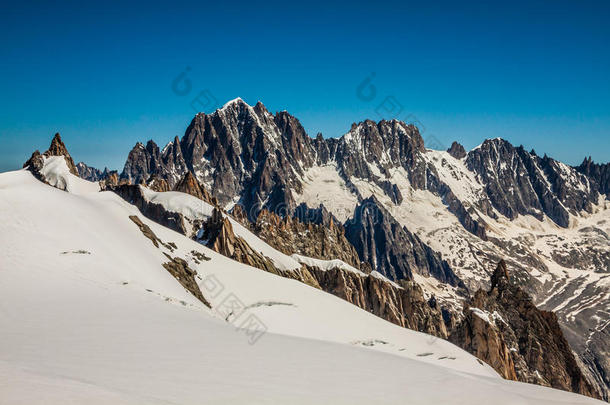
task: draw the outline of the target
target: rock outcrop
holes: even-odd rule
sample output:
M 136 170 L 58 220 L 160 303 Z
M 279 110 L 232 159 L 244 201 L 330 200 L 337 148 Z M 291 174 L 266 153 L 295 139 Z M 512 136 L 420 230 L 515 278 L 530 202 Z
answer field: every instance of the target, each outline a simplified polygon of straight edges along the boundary
M 459 143 L 455 141 L 454 141 L 451 146 L 447 151 L 450 155 L 457 159 L 463 159 L 467 154 L 463 146 Z
M 23 167 L 28 167 L 29 169 L 35 176 L 44 181 L 40 172 L 44 163 L 44 157 L 57 156 L 63 156 L 70 171 L 73 175 L 80 176 L 74 162 L 62 140 L 59 133 L 56 133 L 51 142 L 49 149 L 41 155 L 37 149 L 32 155 L 24 164 Z
M 104 190 L 110 187 L 117 186 L 119 182 L 118 173 L 117 171 L 106 168 L 102 171 L 94 167 L 88 166 L 83 162 L 79 162 L 76 166 L 80 177 L 86 180 L 99 183 L 102 190 Z
M 203 225 L 202 231 L 198 236 L 197 240 L 213 250 L 225 256 L 237 261 L 262 270 L 284 277 L 298 280 L 316 288 L 320 288 L 319 285 L 311 275 L 308 270 L 304 268 L 293 270 L 286 270 L 278 268 L 271 259 L 256 251 L 241 237 L 235 235 L 231 222 L 227 216 L 217 208 L 214 208 L 212 215 Z
M 354 216 L 345 223 L 346 238 L 354 245 L 361 261 L 369 263 L 373 269 L 392 280 L 414 280 L 414 273 L 426 276 L 432 276 L 441 281 L 450 285 L 464 287 L 462 282 L 449 265 L 440 255 L 420 240 L 418 236 L 408 231 L 405 227 L 400 225 L 375 197 L 371 196 L 361 202 L 355 211 Z
M 103 172 L 98 169 L 94 167 L 89 166 L 83 162 L 79 162 L 76 166 L 78 173 L 79 177 L 89 181 L 94 181 L 94 182 L 102 180 Z
M 578 167 L 574 168 L 579 172 L 587 176 L 593 185 L 594 189 L 610 198 L 610 163 L 602 164 L 596 164 L 591 157 L 587 157 Z
M 203 295 L 195 279 L 197 272 L 189 267 L 187 262 L 183 259 L 179 257 L 173 257 L 164 251 L 163 254 L 170 260 L 162 265 L 184 288 L 190 292 L 205 305 L 211 308 L 210 304 Z M 133 215 L 128 218 L 138 227 L 144 236 L 150 240 L 156 248 L 164 247 L 172 252 L 176 248 L 175 244 L 162 242 L 148 225 L 144 224 L 138 216 Z
M 600 398 L 599 394 L 584 376 L 569 345 L 564 336 L 554 313 L 540 310 L 533 303 L 531 297 L 518 286 L 510 282 L 507 267 L 505 261 L 500 261 L 491 278 L 491 289 L 488 291 L 478 290 L 464 308 L 464 320 L 451 332 L 450 340 L 488 363 L 506 378 L 548 386 L 593 397 Z
M 164 178 L 160 177 L 157 175 L 152 175 L 148 180 L 146 186 L 147 184 L 147 187 L 154 191 L 159 192 L 165 192 L 170 191 L 170 188 L 168 184 Z
M 368 266 L 364 268 L 353 245 L 345 237 L 343 227 L 330 219 L 328 225 L 302 222 L 297 218 L 286 217 L 282 218 L 277 215 L 266 210 L 262 210 L 259 214 L 255 223 L 251 225 L 252 231 L 276 249 L 288 255 L 295 254 L 326 260 L 338 259 L 356 268 L 365 270 Z
M 209 193 L 197 180 L 193 174 L 189 171 L 187 171 L 183 178 L 175 185 L 174 191 L 179 191 L 196 197 L 210 204 L 215 205 L 215 201 Z
M 30 158 L 24 163 L 23 168 L 27 168 L 35 175 L 40 179 L 40 171 L 43 167 L 44 163 L 44 158 L 37 149 L 32 154 Z
M 591 186 L 586 176 L 561 163 L 546 156 L 542 158 L 528 152 L 522 147 L 514 147 L 504 139 L 487 140 L 479 147 L 469 152 L 466 161 L 467 167 L 474 172 L 485 187 L 487 197 L 496 210 L 511 220 L 520 215 L 531 215 L 539 219 L 545 214 L 560 226 L 565 227 L 569 226 L 569 214 L 584 211 L 591 212 L 592 204 L 597 202 L 598 194 Z
M 166 210 L 163 205 L 151 202 L 146 199 L 140 185 L 132 185 L 124 184 L 113 187 L 109 187 L 109 190 L 113 191 L 129 203 L 135 205 L 144 216 L 162 225 L 185 235 L 187 235 L 187 228 L 183 216 L 180 214 Z
M 52 156 L 63 156 L 70 171 L 73 175 L 80 176 L 77 169 L 72 158 L 69 153 L 66 147 L 62 141 L 59 133 L 56 133 L 52 140 L 51 144 L 49 148 L 43 155 L 47 157 Z
M 433 300 L 427 301 L 420 286 L 416 282 L 402 281 L 399 286 L 372 274 L 360 274 L 337 268 L 329 270 L 323 270 L 313 267 L 308 267 L 309 271 L 323 290 L 339 297 L 388 321 L 400 326 L 426 333 L 442 338 L 447 338 L 447 330 L 440 309 Z

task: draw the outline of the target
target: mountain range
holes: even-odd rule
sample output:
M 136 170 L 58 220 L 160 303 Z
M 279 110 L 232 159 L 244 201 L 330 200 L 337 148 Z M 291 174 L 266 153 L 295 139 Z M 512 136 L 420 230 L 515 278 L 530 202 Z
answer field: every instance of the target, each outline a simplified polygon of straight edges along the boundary
M 368 347 L 392 345 L 384 339 L 384 322 L 425 333 L 434 341 L 448 341 L 473 355 L 505 379 L 546 386 L 608 400 L 610 380 L 610 164 L 597 164 L 588 159 L 575 168 L 502 139 L 490 139 L 468 152 L 456 141 L 446 152 L 427 149 L 417 128 L 397 120 L 375 122 L 368 120 L 355 124 L 341 138 L 310 137 L 296 118 L 284 111 L 272 115 L 260 101 L 254 107 L 237 98 L 210 114 L 196 114 L 181 140 L 177 137 L 161 148 L 151 141 L 134 145 L 121 173 L 75 164 L 58 134 L 46 153 L 35 152 L 24 167 L 39 180 L 74 195 L 93 184 L 130 205 L 131 223 L 167 257 L 163 266 L 199 303 L 212 310 L 218 305 L 202 285 L 193 267 L 205 266 L 211 253 L 178 256 L 165 234 L 169 228 L 202 248 L 314 290 L 320 290 L 384 320 L 372 326 L 376 339 L 349 342 Z M 275 332 L 326 340 L 322 332 L 312 335 L 279 326 Z M 260 305 L 275 308 L 298 299 L 286 293 L 282 300 Z M 426 360 L 433 352 L 412 353 L 416 360 Z M 457 357 L 448 353 L 443 359 Z

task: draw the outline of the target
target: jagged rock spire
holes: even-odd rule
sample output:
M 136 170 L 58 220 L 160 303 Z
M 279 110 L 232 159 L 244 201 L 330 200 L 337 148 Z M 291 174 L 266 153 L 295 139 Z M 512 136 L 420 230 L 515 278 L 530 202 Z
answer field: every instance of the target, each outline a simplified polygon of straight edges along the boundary
M 491 277 L 491 283 L 492 289 L 498 287 L 496 288 L 502 289 L 509 284 L 510 279 L 506 263 L 502 258 L 498 264 L 494 272 Z
M 462 159 L 462 158 L 466 157 L 467 154 L 464 148 L 461 144 L 456 141 L 454 141 L 451 146 L 447 151 L 450 155 L 457 159 Z
M 60 134 L 56 133 L 53 138 L 49 148 L 44 154 L 46 157 L 53 156 L 64 156 L 67 165 L 71 173 L 79 177 L 79 174 L 75 164 L 64 143 L 62 142 Z
M 175 191 L 183 192 L 194 196 L 215 206 L 215 201 L 209 193 L 198 181 L 191 171 L 187 171 L 183 178 L 179 181 L 175 188 Z
M 33 169 L 38 170 L 42 167 L 43 161 L 42 156 L 48 157 L 53 156 L 64 156 L 67 165 L 71 173 L 79 177 L 79 173 L 75 164 L 65 145 L 62 141 L 59 132 L 54 135 L 48 150 L 41 155 L 38 150 L 34 152 L 29 160 L 25 163 L 23 167 L 29 166 Z

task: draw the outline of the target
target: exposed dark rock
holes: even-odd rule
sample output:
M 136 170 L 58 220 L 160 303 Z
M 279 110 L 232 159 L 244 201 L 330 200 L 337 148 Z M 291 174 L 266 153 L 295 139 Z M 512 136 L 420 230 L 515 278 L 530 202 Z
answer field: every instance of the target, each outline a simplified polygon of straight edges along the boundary
M 252 231 L 276 249 L 286 254 L 290 255 L 295 253 L 310 257 L 329 260 L 338 259 L 357 268 L 362 266 L 357 253 L 353 246 L 345 237 L 343 226 L 335 224 L 332 217 L 328 225 L 312 223 L 305 223 L 289 217 L 282 218 L 263 209 L 259 215 L 256 221 L 252 226 Z
M 594 163 L 591 157 L 587 157 L 580 165 L 574 168 L 579 172 L 587 176 L 595 190 L 602 194 L 604 194 L 610 199 L 610 163 L 602 164 L 598 164 Z
M 56 133 L 54 137 L 48 150 L 43 154 L 48 157 L 51 156 L 64 156 L 67 165 L 71 173 L 77 176 L 79 175 L 78 171 L 71 156 L 70 155 L 66 147 L 62 141 L 59 133 Z
M 338 224 L 339 222 L 333 214 L 329 212 L 323 204 L 321 204 L 316 208 L 309 208 L 306 203 L 302 203 L 296 207 L 294 212 L 293 217 L 297 220 L 304 223 L 311 223 L 313 224 L 329 226 L 331 222 Z
M 232 217 L 241 224 L 245 226 L 246 228 L 251 229 L 252 225 L 244 208 L 242 204 L 236 204 L 232 209 L 230 212 Z
M 136 224 L 144 236 L 151 240 L 151 241 L 155 247 L 159 248 L 160 243 L 162 243 L 160 239 L 156 236 L 149 226 L 143 223 L 137 216 L 133 215 L 128 217 Z
M 506 378 L 515 377 L 520 381 L 544 385 L 593 397 L 600 398 L 599 394 L 584 376 L 560 328 L 555 313 L 539 310 L 533 303 L 531 297 L 518 286 L 510 282 L 506 263 L 501 260 L 491 278 L 492 289 L 488 291 L 478 290 L 465 307 L 463 320 L 451 334 L 450 340 L 487 362 Z M 510 356 L 506 355 L 509 348 Z
M 148 179 L 147 183 L 147 187 L 154 191 L 159 192 L 165 192 L 170 191 L 170 188 L 168 184 L 165 179 L 155 174 Z
M 417 273 L 426 276 L 432 276 L 443 282 L 451 285 L 464 287 L 463 283 L 453 271 L 449 265 L 441 256 L 420 240 L 418 236 L 410 232 L 398 223 L 384 207 L 383 207 L 374 196 L 362 201 L 355 211 L 354 217 L 345 223 L 346 238 L 354 245 L 361 261 L 368 262 L 376 270 L 392 280 L 413 280 L 413 274 Z
M 67 149 L 61 139 L 59 133 L 56 133 L 52 140 L 49 149 L 41 155 L 37 149 L 23 166 L 24 167 L 28 167 L 31 172 L 40 180 L 46 182 L 43 175 L 40 172 L 44 164 L 44 157 L 57 156 L 63 156 L 71 173 L 77 176 L 79 175 L 78 171 Z
M 177 213 L 168 211 L 160 204 L 152 203 L 146 200 L 139 185 L 120 185 L 110 189 L 128 202 L 136 206 L 144 216 L 160 224 L 185 235 L 188 234 L 187 233 L 182 215 Z
M 184 259 L 177 257 L 172 257 L 168 254 L 164 253 L 169 260 L 168 262 L 162 264 L 165 269 L 186 289 L 190 292 L 205 305 L 210 308 L 212 307 L 203 295 L 196 281 L 196 271 L 190 268 Z
M 317 281 L 322 289 L 378 316 L 400 326 L 419 331 L 443 338 L 447 338 L 447 331 L 439 308 L 432 308 L 425 299 L 420 286 L 412 282 L 403 282 L 400 287 L 395 286 L 390 283 L 372 275 L 361 275 L 341 269 L 321 270 L 314 267 L 308 267 L 309 271 Z
M 194 259 L 199 263 L 203 261 L 209 261 L 212 259 L 200 252 L 194 250 L 190 250 L 192 251 L 190 252 Z
M 118 185 L 118 171 L 112 171 L 106 168 L 102 171 L 93 167 L 87 165 L 83 162 L 79 162 L 76 166 L 80 177 L 86 180 L 99 183 L 102 190 Z
M 175 191 L 179 191 L 196 197 L 215 206 L 216 202 L 215 201 L 205 188 L 199 183 L 193 174 L 189 171 L 187 171 L 183 178 L 177 183 L 174 189 Z
M 487 195 L 493 206 L 501 213 L 510 219 L 514 219 L 518 215 L 532 215 L 541 220 L 544 213 L 563 228 L 569 226 L 569 212 L 591 211 L 591 204 L 597 202 L 597 192 L 591 189 L 584 175 L 569 171 L 569 167 L 545 156 L 540 158 L 525 151 L 523 147 L 516 148 L 503 139 L 485 140 L 480 147 L 468 153 L 466 160 L 468 168 L 476 173 L 480 180 L 485 186 Z
M 83 162 L 79 162 L 76 166 L 78 172 L 78 176 L 86 180 L 96 182 L 102 180 L 103 172 L 98 169 L 94 167 L 90 167 Z
M 213 250 L 225 256 L 237 261 L 280 276 L 298 280 L 316 288 L 320 288 L 307 269 L 298 269 L 294 271 L 279 269 L 276 267 L 272 260 L 251 248 L 247 242 L 242 238 L 235 235 L 231 222 L 218 208 L 214 208 L 212 215 L 205 223 L 203 227 L 203 232 L 199 240 Z
M 169 259 L 169 262 L 163 263 L 162 266 L 186 289 L 190 292 L 205 305 L 211 308 L 211 306 L 201 292 L 195 278 L 196 274 L 196 271 L 190 268 L 184 259 L 177 257 L 172 257 L 168 254 L 163 252 L 165 256 Z M 158 248 L 162 246 L 172 251 L 176 248 L 174 243 L 165 243 L 155 235 L 148 225 L 144 224 L 138 216 L 133 215 L 128 217 L 135 223 L 146 238 L 150 239 L 154 246 Z
M 466 152 L 463 146 L 459 143 L 455 141 L 454 141 L 451 146 L 447 151 L 450 155 L 457 159 L 461 159 L 465 157 L 466 157 Z
M 35 174 L 40 174 L 40 170 L 41 170 L 44 164 L 44 160 L 42 156 L 38 150 L 37 150 L 32 153 L 32 154 L 30 158 L 24 163 L 23 168 L 29 168 L 29 170 Z
M 145 147 L 142 143 L 138 142 L 130 152 L 121 177 L 127 179 L 132 184 L 138 184 L 145 183 L 151 174 L 157 173 L 162 167 L 160 157 L 160 152 L 158 147 L 154 141 L 149 140 Z
M 102 191 L 116 187 L 119 185 L 119 180 L 118 173 L 115 171 L 109 171 L 102 181 L 101 179 L 99 183 L 100 184 L 100 188 Z M 127 184 L 123 183 L 128 186 L 128 182 Z

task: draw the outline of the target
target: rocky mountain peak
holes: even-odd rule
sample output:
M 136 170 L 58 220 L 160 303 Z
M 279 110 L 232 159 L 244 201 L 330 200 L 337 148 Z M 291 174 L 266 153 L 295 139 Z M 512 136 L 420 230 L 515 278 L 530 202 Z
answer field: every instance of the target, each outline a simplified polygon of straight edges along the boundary
M 231 100 L 230 100 L 224 104 L 221 108 L 221 110 L 224 109 L 235 108 L 250 107 L 241 97 L 237 97 Z
M 581 164 L 574 168 L 579 172 L 585 175 L 590 181 L 592 185 L 599 193 L 604 194 L 610 198 L 610 163 L 600 164 L 595 163 L 590 156 L 585 158 Z
M 541 158 L 526 151 L 522 146 L 515 147 L 505 140 L 498 138 L 484 141 L 480 146 L 467 153 L 466 162 L 468 169 L 476 173 L 477 179 L 484 185 L 487 196 L 493 207 L 502 214 L 512 220 L 519 215 L 531 215 L 542 221 L 545 214 L 561 227 L 569 227 L 570 213 L 575 214 L 581 211 L 591 212 L 592 204 L 597 202 L 598 192 L 591 187 L 586 177 L 570 167 L 546 156 Z
M 59 133 L 56 133 L 52 140 L 49 148 L 43 155 L 48 157 L 51 156 L 64 156 L 67 165 L 71 173 L 77 176 L 79 175 L 77 168 L 65 145 L 62 141 Z
M 466 157 L 466 152 L 464 148 L 461 144 L 456 141 L 454 141 L 451 146 L 447 151 L 450 155 L 457 159 L 461 159 L 465 157 Z
M 464 307 L 464 317 L 460 324 L 451 332 L 450 341 L 483 359 L 505 377 L 525 382 L 548 386 L 593 397 L 600 399 L 600 395 L 587 379 L 580 368 L 568 343 L 565 338 L 554 313 L 540 310 L 535 306 L 531 297 L 518 285 L 509 285 L 509 277 L 506 264 L 502 259 L 491 277 L 492 287 L 489 291 L 478 290 Z

